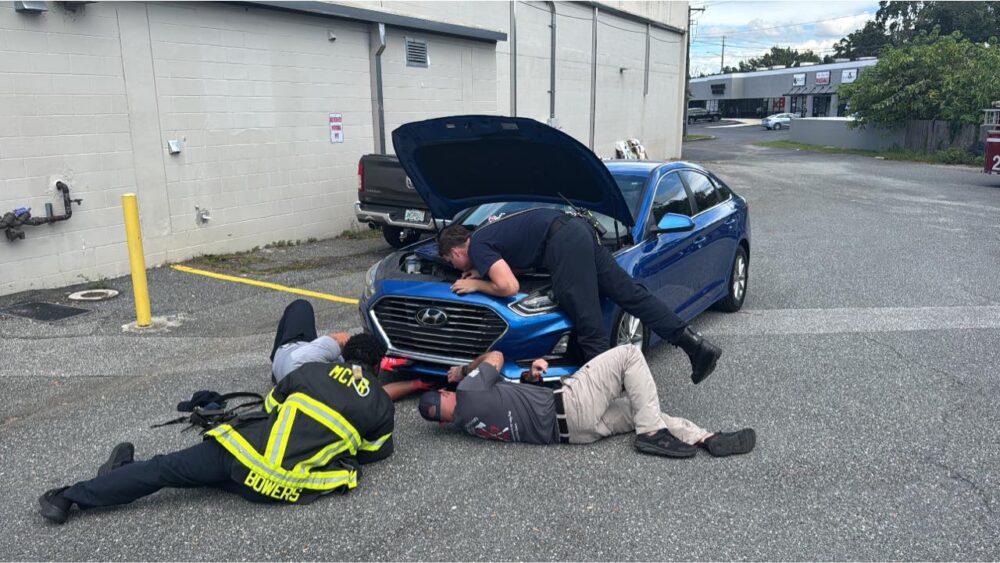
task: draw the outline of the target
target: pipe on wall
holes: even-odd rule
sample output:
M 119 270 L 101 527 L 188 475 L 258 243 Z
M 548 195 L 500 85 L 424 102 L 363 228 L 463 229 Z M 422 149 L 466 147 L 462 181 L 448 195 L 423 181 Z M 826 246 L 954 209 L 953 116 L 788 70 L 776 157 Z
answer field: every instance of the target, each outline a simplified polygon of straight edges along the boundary
M 549 124 L 553 125 L 555 120 L 556 92 L 556 20 L 557 16 L 556 9 L 556 3 L 553 1 L 548 2 L 551 14 L 550 27 L 550 82 L 549 95 L 550 101 Z
M 598 30 L 598 7 L 594 4 L 593 9 L 592 48 L 592 57 L 590 103 L 590 124 L 589 147 L 593 152 L 595 144 L 596 110 L 597 64 Z
M 370 30 L 370 65 L 373 129 L 374 143 L 374 149 L 377 154 L 386 154 L 384 102 L 381 57 L 386 45 L 386 32 L 384 23 L 372 23 Z
M 509 33 L 510 49 L 510 112 L 511 116 L 517 116 L 517 48 L 516 31 L 517 27 L 516 18 L 516 8 L 517 0 L 510 0 L 510 29 Z

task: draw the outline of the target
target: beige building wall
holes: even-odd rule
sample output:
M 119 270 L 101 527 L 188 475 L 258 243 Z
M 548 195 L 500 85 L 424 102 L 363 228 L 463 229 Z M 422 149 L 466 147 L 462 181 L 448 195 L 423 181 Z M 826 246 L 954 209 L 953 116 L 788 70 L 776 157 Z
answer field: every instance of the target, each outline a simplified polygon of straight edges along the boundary
M 69 222 L 25 229 L 26 239 L 10 243 L 0 237 L 0 294 L 119 276 L 129 272 L 119 197 L 130 191 L 139 195 L 148 265 L 186 259 L 199 254 L 243 250 L 275 240 L 333 236 L 352 225 L 358 158 L 374 149 L 368 23 L 240 5 L 208 2 L 98 2 L 73 9 L 50 1 L 44 14 L 22 14 L 4 1 L 0 5 L 0 213 L 25 205 L 41 216 L 48 201 L 62 211 L 54 186 L 59 179 L 69 184 L 74 198 L 84 198 Z M 391 130 L 408 121 L 458 113 L 510 114 L 510 41 L 480 41 L 388 26 L 382 64 L 387 149 L 391 152 Z M 615 141 L 638 136 L 654 158 L 676 158 L 680 152 L 683 35 L 651 27 L 649 94 L 643 95 L 646 25 L 599 12 L 595 153 L 610 157 Z M 341 2 L 358 7 L 509 33 L 512 8 L 517 20 L 517 114 L 545 122 L 549 119 L 550 11 L 545 2 L 371 2 Z M 556 125 L 585 143 L 589 143 L 593 8 L 590 4 L 557 2 Z M 683 28 L 686 2 L 613 2 L 604 4 Z M 404 54 L 406 36 L 428 41 L 429 68 L 406 67 Z M 330 143 L 328 113 L 343 113 L 344 143 Z M 168 140 L 182 141 L 180 154 L 168 154 Z M 198 223 L 195 207 L 208 210 L 212 220 Z

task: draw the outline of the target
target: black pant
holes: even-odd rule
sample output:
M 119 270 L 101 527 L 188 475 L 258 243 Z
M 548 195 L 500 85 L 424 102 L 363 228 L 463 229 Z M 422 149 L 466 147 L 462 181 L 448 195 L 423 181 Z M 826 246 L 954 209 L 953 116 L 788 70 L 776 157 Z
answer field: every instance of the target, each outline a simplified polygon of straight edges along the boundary
M 309 302 L 298 298 L 287 306 L 279 322 L 270 358 L 273 362 L 275 353 L 282 345 L 300 341 L 311 341 L 317 338 L 315 323 L 315 314 L 312 306 Z
M 138 461 L 124 465 L 106 475 L 76 483 L 64 492 L 63 496 L 83 509 L 127 504 L 144 496 L 152 494 L 164 487 L 184 488 L 211 487 L 238 494 L 253 502 L 277 502 L 270 498 L 259 494 L 240 483 L 235 482 L 230 478 L 234 458 L 212 438 L 189 448 L 168 454 L 155 456 L 147 461 Z
M 604 328 L 599 296 L 605 296 L 617 304 L 625 311 L 641 320 L 643 325 L 670 342 L 676 342 L 687 325 L 667 305 L 633 280 L 618 264 L 610 252 L 599 243 L 593 229 L 584 220 L 575 218 L 569 220 L 556 230 L 550 229 L 544 255 L 544 265 L 551 273 L 555 298 L 574 323 L 577 339 L 585 363 L 610 348 L 610 339 Z

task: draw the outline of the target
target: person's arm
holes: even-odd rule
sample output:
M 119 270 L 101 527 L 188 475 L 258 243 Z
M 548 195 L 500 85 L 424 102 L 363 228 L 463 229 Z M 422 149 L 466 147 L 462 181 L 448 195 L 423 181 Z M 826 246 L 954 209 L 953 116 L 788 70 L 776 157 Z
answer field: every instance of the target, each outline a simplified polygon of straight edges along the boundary
M 428 391 L 436 388 L 433 384 L 417 379 L 408 381 L 392 382 L 383 384 L 382 388 L 387 394 L 393 402 L 395 402 L 413 393 Z
M 517 294 L 519 290 L 519 283 L 516 277 L 505 260 L 501 259 L 493 263 L 488 272 L 488 280 L 474 279 L 470 278 L 457 280 L 452 286 L 452 291 L 459 295 L 477 292 L 499 297 L 510 297 Z
M 461 381 L 472 371 L 479 367 L 482 363 L 486 363 L 494 367 L 498 372 L 502 370 L 504 362 L 503 354 L 498 351 L 492 351 L 481 355 L 468 364 L 463 366 L 455 366 L 449 369 L 448 374 L 448 383 L 457 383 Z

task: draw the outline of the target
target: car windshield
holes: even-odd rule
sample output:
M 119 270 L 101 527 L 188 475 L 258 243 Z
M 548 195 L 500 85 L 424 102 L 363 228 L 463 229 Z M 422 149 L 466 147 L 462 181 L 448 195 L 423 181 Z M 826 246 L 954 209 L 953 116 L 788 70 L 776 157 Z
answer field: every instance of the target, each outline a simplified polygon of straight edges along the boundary
M 477 227 L 483 224 L 495 221 L 505 216 L 519 211 L 536 208 L 554 208 L 569 212 L 572 208 L 567 204 L 546 203 L 523 201 L 515 202 L 500 202 L 485 204 L 472 209 L 462 220 L 462 224 L 469 226 Z M 635 217 L 640 204 L 643 191 L 647 178 L 643 176 L 631 175 L 613 175 L 615 180 L 624 197 L 632 216 Z M 617 226 L 619 236 L 629 232 L 629 228 L 607 216 L 597 212 L 593 212 L 594 217 L 607 229 L 607 238 L 614 239 Z

